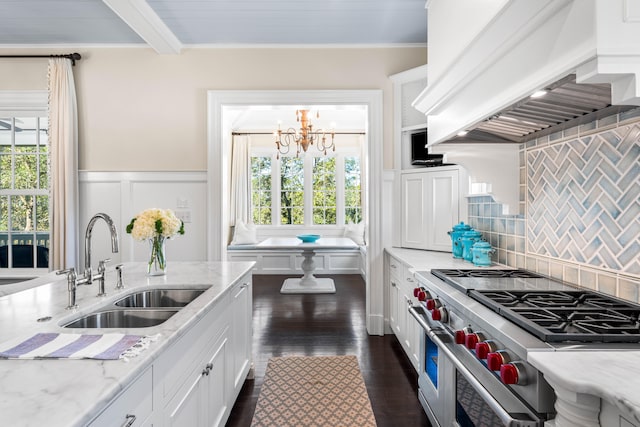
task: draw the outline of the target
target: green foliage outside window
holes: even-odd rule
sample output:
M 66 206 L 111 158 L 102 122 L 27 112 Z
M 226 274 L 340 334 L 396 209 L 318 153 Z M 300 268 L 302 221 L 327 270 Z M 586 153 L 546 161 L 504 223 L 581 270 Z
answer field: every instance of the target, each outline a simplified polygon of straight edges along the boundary
M 345 221 L 348 222 L 359 223 L 362 219 L 361 181 L 361 176 L 360 159 L 357 157 L 345 157 Z
M 280 175 L 281 179 L 281 190 L 280 195 L 281 211 L 280 218 L 281 224 L 304 225 L 304 167 L 303 158 L 299 157 L 282 157 L 280 161 L 281 171 Z
M 48 124 L 46 118 L 16 118 L 14 122 L 11 118 L 0 118 L 0 194 L 2 194 L 0 202 L 0 233 L 5 233 L 10 230 L 17 232 L 48 231 L 50 227 L 49 221 L 48 172 L 47 165 L 49 152 L 47 133 Z
M 305 206 L 304 157 L 282 157 L 278 160 L 271 156 L 252 156 L 251 161 L 251 198 L 253 222 L 258 225 L 270 225 L 276 223 L 272 209 L 274 205 L 273 197 L 279 197 L 280 208 L 279 225 L 305 225 Z M 344 206 L 338 206 L 338 193 L 343 190 L 338 188 L 338 157 L 314 157 L 310 163 L 312 180 L 307 185 L 307 190 L 311 192 L 312 223 L 316 225 L 337 225 L 338 209 L 344 209 L 345 223 L 349 221 L 356 223 L 362 220 L 360 158 L 355 156 L 344 158 Z M 280 187 L 276 188 L 272 178 L 273 168 L 279 165 L 280 171 Z
M 271 212 L 272 198 L 271 191 L 272 187 L 271 170 L 272 157 L 251 157 L 251 178 L 252 218 L 254 224 L 263 225 L 267 225 L 272 224 L 272 217 Z
M 313 223 L 321 225 L 332 224 L 336 224 L 337 221 L 336 216 L 337 209 L 336 194 L 336 157 L 317 157 L 313 159 Z

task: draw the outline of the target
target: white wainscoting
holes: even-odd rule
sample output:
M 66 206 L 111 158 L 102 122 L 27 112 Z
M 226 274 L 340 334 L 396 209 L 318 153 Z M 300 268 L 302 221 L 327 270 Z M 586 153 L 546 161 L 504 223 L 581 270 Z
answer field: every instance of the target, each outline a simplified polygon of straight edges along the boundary
M 227 259 L 231 261 L 257 261 L 253 271 L 256 274 L 302 274 L 301 264 L 303 260 L 301 254 L 289 251 L 265 250 L 231 250 L 227 251 Z M 363 274 L 362 264 L 364 266 L 363 252 L 359 250 L 342 251 L 338 250 L 324 251 L 318 250 L 313 258 L 316 268 L 313 274 Z
M 185 235 L 170 239 L 166 244 L 168 262 L 175 261 L 207 261 L 207 229 L 206 205 L 207 195 L 207 172 L 100 172 L 80 171 L 79 176 L 80 214 L 81 239 L 80 246 L 82 267 L 84 267 L 84 231 L 91 217 L 98 212 L 106 213 L 115 221 L 119 236 L 119 253 L 111 253 L 110 237 L 106 224 L 99 222 L 95 224 L 92 234 L 92 266 L 96 269 L 99 260 L 111 258 L 111 266 L 121 262 L 146 261 L 149 254 L 148 243 L 136 241 L 126 233 L 126 227 L 135 214 L 147 208 L 170 208 L 180 215 L 188 214 L 191 222 L 185 222 Z M 252 251 L 227 251 L 227 260 L 255 260 L 258 264 L 254 272 L 261 274 L 301 274 L 301 256 L 287 252 L 279 253 L 273 250 L 263 254 Z M 318 274 L 362 274 L 364 278 L 365 252 L 364 248 L 359 251 L 335 251 L 319 254 L 315 259 Z M 323 230 L 323 234 L 341 236 L 344 229 L 340 227 L 332 230 Z M 282 235 L 282 230 L 266 230 L 265 236 Z
M 135 214 L 147 208 L 158 208 L 173 209 L 177 214 L 190 216 L 190 222 L 185 222 L 185 234 L 169 240 L 166 244 L 167 256 L 170 268 L 171 261 L 206 261 L 207 233 L 206 203 L 207 197 L 207 175 L 205 171 L 183 172 L 103 172 L 81 171 L 79 175 L 80 219 L 81 235 L 80 250 L 84 251 L 84 231 L 90 219 L 95 213 L 103 212 L 111 216 L 116 224 L 119 235 L 119 252 L 112 255 L 109 235 L 106 224 L 99 222 L 95 224 L 92 235 L 92 266 L 96 267 L 99 260 L 110 258 L 112 266 L 119 262 L 146 261 L 149 254 L 149 249 L 146 242 L 138 242 L 126 233 L 126 227 Z M 84 265 L 84 252 L 81 252 L 81 264 Z

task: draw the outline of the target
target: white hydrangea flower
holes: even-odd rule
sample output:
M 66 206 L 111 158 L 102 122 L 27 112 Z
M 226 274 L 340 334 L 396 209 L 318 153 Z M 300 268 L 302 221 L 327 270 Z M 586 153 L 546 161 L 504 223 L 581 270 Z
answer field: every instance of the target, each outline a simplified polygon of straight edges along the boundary
M 162 209 L 152 208 L 143 211 L 134 217 L 127 227 L 127 233 L 130 233 L 135 240 L 141 241 L 160 236 L 165 238 L 169 238 L 177 234 L 184 234 L 184 227 L 183 223 L 175 214 L 171 209 Z

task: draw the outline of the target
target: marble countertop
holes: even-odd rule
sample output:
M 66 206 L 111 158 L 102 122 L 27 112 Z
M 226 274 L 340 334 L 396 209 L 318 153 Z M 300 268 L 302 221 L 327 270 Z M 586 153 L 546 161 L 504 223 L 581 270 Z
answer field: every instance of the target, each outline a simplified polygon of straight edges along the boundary
M 106 289 L 108 294 L 104 297 L 96 297 L 97 285 L 79 286 L 77 293 L 78 310 L 66 310 L 68 296 L 66 278 L 52 273 L 35 280 L 36 284 L 25 282 L 12 285 L 11 294 L 0 297 L 0 342 L 22 337 L 28 338 L 37 332 L 80 333 L 96 333 L 96 329 L 64 329 L 60 325 L 110 303 L 135 290 L 160 287 L 208 287 L 205 293 L 160 325 L 147 328 L 111 329 L 107 331 L 146 335 L 158 335 L 158 339 L 139 355 L 126 361 L 122 360 L 0 360 L 0 425 L 23 426 L 84 426 L 130 382 L 138 376 L 165 348 L 178 339 L 207 312 L 221 296 L 252 268 L 253 262 L 175 262 L 170 265 L 166 276 L 146 277 L 146 263 L 128 263 L 123 266 L 124 290 L 115 290 L 115 272 L 107 269 Z M 36 319 L 51 316 L 49 321 L 39 323 Z
M 572 392 L 586 394 L 600 397 L 615 406 L 624 414 L 628 414 L 634 417 L 636 423 L 640 423 L 640 351 L 558 351 L 556 352 L 531 352 L 528 356 L 528 362 L 541 371 L 552 386 L 558 386 Z
M 614 405 L 622 411 L 634 417 L 640 423 L 640 355 L 640 351 L 628 350 L 571 350 L 564 347 L 556 351 L 529 351 L 526 360 L 541 371 L 549 382 L 570 391 L 592 395 L 603 399 Z M 435 268 L 478 268 L 463 260 L 454 259 L 450 253 L 387 247 L 385 251 L 417 271 L 428 270 Z M 493 268 L 511 268 L 503 265 L 496 264 Z

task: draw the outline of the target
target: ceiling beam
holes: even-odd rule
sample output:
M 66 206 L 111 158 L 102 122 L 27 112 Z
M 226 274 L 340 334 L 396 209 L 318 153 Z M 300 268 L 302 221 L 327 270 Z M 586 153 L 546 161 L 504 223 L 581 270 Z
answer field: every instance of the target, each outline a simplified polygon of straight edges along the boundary
M 147 3 L 145 0 L 101 0 L 110 8 L 134 31 L 159 54 L 178 54 L 181 52 L 182 44 L 160 18 Z

